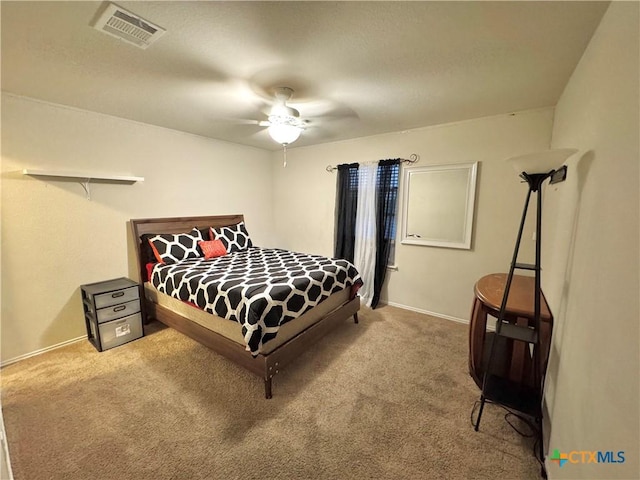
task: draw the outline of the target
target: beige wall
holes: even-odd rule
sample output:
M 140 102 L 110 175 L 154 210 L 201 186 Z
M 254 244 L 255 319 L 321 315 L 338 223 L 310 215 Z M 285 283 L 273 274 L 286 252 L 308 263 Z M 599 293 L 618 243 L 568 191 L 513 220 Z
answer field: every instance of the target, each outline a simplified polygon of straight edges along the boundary
M 396 256 L 397 271 L 389 271 L 388 288 L 382 295 L 382 301 L 468 321 L 473 294 L 473 285 L 482 275 L 508 270 L 526 193 L 515 172 L 504 160 L 511 156 L 548 149 L 553 117 L 553 109 L 542 109 L 509 115 L 495 116 L 445 125 L 316 146 L 289 149 L 287 168 L 282 168 L 282 153 L 276 153 L 273 160 L 274 204 L 277 243 L 286 248 L 333 255 L 334 214 L 336 174 L 324 171 L 327 165 L 402 157 L 407 159 L 412 152 L 420 155 L 419 165 L 479 162 L 473 242 L 471 250 L 463 250 L 398 244 Z M 524 243 L 522 261 L 532 261 L 533 252 L 532 230 L 528 229 Z
M 328 164 L 421 154 L 420 165 L 480 161 L 473 249 L 469 251 L 402 245 L 397 246 L 397 272 L 390 272 L 388 294 L 385 290 L 382 300 L 459 319 L 468 319 L 473 285 L 481 275 L 507 269 L 525 190 L 504 159 L 516 154 L 548 148 L 553 111 L 549 109 L 492 117 L 407 132 L 289 150 L 288 168 L 282 168 L 282 152 L 271 153 L 106 116 L 4 94 L 2 106 L 2 357 L 4 361 L 84 335 L 78 285 L 124 275 L 135 278 L 134 259 L 127 221 L 131 218 L 244 212 L 251 233 L 257 244 L 332 255 L 336 174 L 324 171 Z M 19 174 L 21 168 L 76 170 L 144 176 L 146 181 L 132 185 L 92 184 L 90 201 L 78 183 L 36 179 Z M 38 302 L 31 301 L 37 291 Z
M 564 453 L 574 450 L 626 451 L 623 464 L 567 464 L 560 469 L 555 462 L 550 467 L 550 478 L 640 478 L 639 358 L 640 320 L 639 295 L 639 215 L 640 164 L 639 141 L 639 4 L 635 2 L 612 2 L 558 103 L 551 146 L 580 148 L 585 154 L 570 163 L 567 182 L 554 186 L 547 191 L 544 226 L 543 287 L 556 318 L 556 322 L 545 397 L 552 425 L 550 447 Z
M 244 213 L 249 231 L 258 245 L 271 245 L 271 157 L 269 152 L 213 140 L 94 113 L 72 109 L 5 94 L 2 98 L 2 355 L 3 361 L 85 335 L 79 289 L 81 284 L 122 276 L 136 277 L 128 220 L 132 218 L 191 215 Z M 23 168 L 32 168 L 135 175 L 145 177 L 144 182 L 131 185 L 91 184 L 91 200 L 87 200 L 79 183 L 37 179 L 16 173 Z

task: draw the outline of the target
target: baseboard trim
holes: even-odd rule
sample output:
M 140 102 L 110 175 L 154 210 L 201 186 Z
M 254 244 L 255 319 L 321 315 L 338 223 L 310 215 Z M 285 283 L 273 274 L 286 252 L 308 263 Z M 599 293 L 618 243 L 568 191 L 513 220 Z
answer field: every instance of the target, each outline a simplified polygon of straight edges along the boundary
M 543 452 L 544 457 L 543 459 L 544 465 L 544 469 L 547 476 L 546 478 L 550 480 L 549 471 L 550 473 L 549 462 L 549 448 L 551 432 L 551 425 L 549 412 L 548 405 L 545 397 L 543 393 L 542 408 L 542 432 Z
M 13 480 L 14 478 L 9 455 L 8 444 L 4 422 L 2 414 L 1 407 L 0 408 L 0 413 L 1 437 L 0 442 L 2 445 L 2 463 L 0 466 L 0 476 L 1 474 L 3 479 L 5 475 L 9 475 L 8 476 L 7 480 Z
M 22 360 L 45 353 L 46 352 L 60 348 L 70 344 L 78 342 L 86 339 L 86 335 L 72 339 L 22 355 L 12 358 L 0 363 L 0 368 L 4 367 Z M 467 324 L 471 323 L 468 319 L 464 319 L 440 313 L 414 307 L 394 302 L 390 302 L 381 300 L 379 304 L 387 305 L 436 317 L 452 321 L 458 323 Z M 491 326 L 486 327 L 491 330 Z
M 419 313 L 425 314 L 444 319 L 468 325 L 471 322 L 467 319 L 463 319 L 456 317 L 440 313 L 418 308 L 394 302 L 380 301 L 380 303 L 387 305 L 392 306 Z
M 35 351 L 12 358 L 0 363 L 0 368 L 4 367 L 22 360 L 45 353 L 46 352 L 60 348 L 70 344 L 78 342 L 87 339 L 86 335 L 79 337 L 62 342 L 51 346 L 40 349 Z

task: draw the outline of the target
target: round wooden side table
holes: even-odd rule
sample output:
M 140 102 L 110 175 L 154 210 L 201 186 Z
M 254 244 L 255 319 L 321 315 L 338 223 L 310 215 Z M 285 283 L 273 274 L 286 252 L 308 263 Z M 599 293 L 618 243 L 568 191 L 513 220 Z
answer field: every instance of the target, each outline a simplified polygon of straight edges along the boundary
M 477 385 L 482 388 L 484 369 L 494 334 L 486 329 L 488 315 L 498 318 L 499 312 L 503 297 L 507 273 L 496 273 L 482 277 L 474 286 L 475 297 L 471 313 L 469 337 L 469 371 Z M 541 379 L 534 379 L 534 373 L 532 353 L 525 343 L 506 340 L 504 345 L 500 345 L 501 350 L 499 355 L 503 360 L 502 368 L 499 374 L 513 381 L 532 387 L 541 385 Z M 505 320 L 522 325 L 527 325 L 534 320 L 534 277 L 514 275 L 511 285 L 505 313 Z M 546 370 L 551 338 L 553 319 L 544 295 L 540 291 L 541 318 L 539 335 L 540 341 L 539 370 L 543 375 Z

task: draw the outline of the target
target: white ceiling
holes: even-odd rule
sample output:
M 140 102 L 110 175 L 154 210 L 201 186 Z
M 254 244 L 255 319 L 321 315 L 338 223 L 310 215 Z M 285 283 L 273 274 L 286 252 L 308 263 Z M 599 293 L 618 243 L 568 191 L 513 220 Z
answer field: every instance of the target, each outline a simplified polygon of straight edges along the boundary
M 309 127 L 292 147 L 404 130 L 472 118 L 555 105 L 563 89 L 607 7 L 609 2 L 237 2 L 190 1 L 176 2 L 116 2 L 121 6 L 168 31 L 145 51 L 95 30 L 90 25 L 107 2 L 1 2 L 1 84 L 4 91 L 210 137 L 272 150 L 279 148 L 255 122 L 265 119 L 272 88 L 287 85 L 296 91 L 291 103 L 310 122 Z

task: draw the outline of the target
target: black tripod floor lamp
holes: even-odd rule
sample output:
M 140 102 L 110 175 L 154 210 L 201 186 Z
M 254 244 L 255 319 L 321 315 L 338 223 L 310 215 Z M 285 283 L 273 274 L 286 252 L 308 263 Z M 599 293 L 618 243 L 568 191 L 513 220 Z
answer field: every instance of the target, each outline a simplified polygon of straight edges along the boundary
M 474 427 L 478 431 L 484 407 L 486 402 L 499 404 L 532 417 L 539 428 L 539 453 L 543 461 L 542 428 L 542 395 L 547 358 L 540 358 L 541 282 L 542 185 L 548 178 L 552 184 L 564 181 L 568 168 L 562 164 L 578 150 L 573 149 L 555 149 L 516 157 L 508 160 L 528 186 L 528 190 L 511 263 L 504 288 L 504 292 L 493 337 L 484 369 L 479 411 Z M 533 320 L 524 325 L 516 324 L 506 318 L 507 302 L 515 270 L 528 270 L 534 272 L 534 311 Z M 503 372 L 505 345 L 513 345 L 514 342 L 524 342 L 529 348 L 533 365 L 533 387 L 509 380 L 497 372 Z M 529 204 L 532 194 L 536 194 L 535 264 L 518 263 L 518 255 Z

